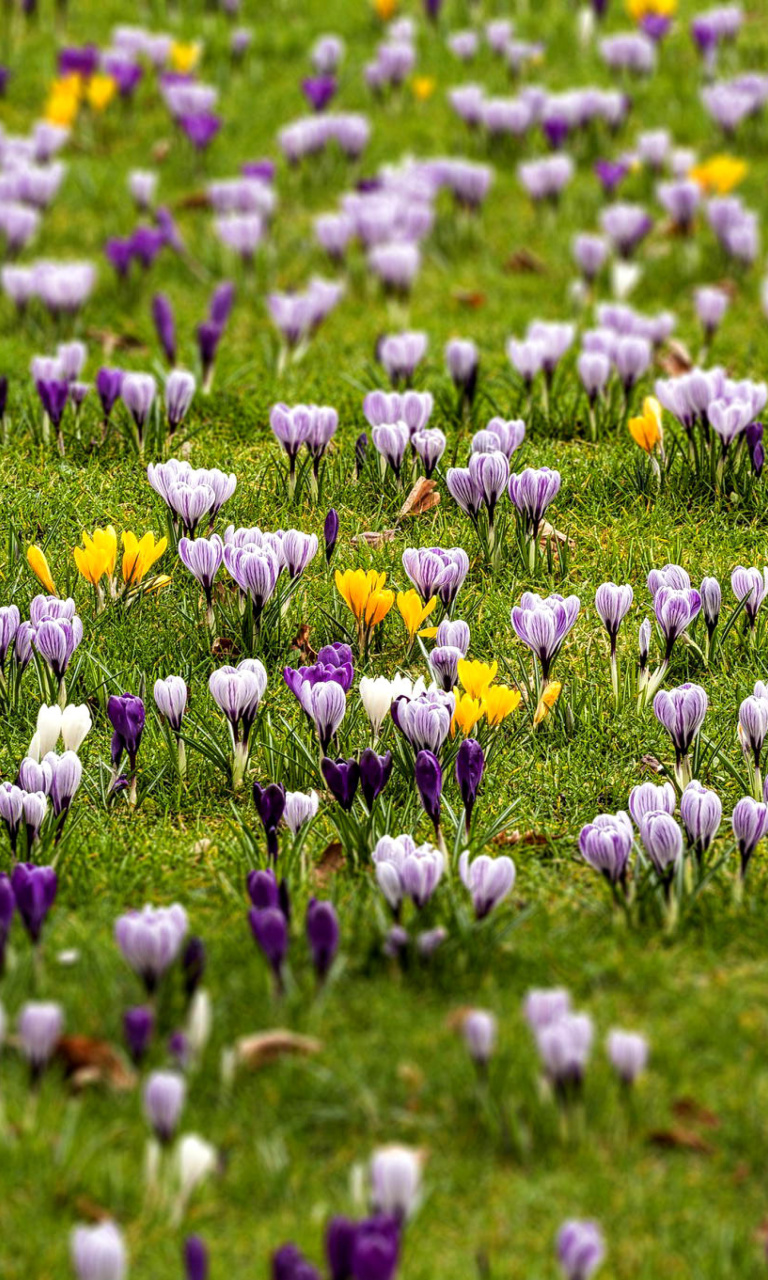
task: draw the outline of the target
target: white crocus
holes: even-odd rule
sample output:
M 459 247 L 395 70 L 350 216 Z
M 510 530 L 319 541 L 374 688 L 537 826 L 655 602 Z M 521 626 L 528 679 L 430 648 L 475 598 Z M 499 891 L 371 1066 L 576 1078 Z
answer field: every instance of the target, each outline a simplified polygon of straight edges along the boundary
M 36 731 L 30 743 L 27 755 L 38 762 L 47 754 L 55 750 L 61 730 L 63 710 L 57 705 L 49 706 L 44 704 L 40 706 L 37 717 L 36 726 Z
M 618 260 L 611 265 L 611 281 L 613 296 L 618 300 L 626 299 L 639 282 L 642 274 L 642 268 L 635 263 Z
M 377 1212 L 395 1216 L 403 1220 L 410 1218 L 418 1205 L 420 1197 L 422 1156 L 419 1151 L 410 1147 L 395 1144 L 377 1149 L 372 1156 L 370 1166 L 371 1195 L 374 1207 Z
M 384 720 L 394 700 L 401 696 L 415 697 L 424 692 L 425 686 L 423 678 L 414 681 L 398 673 L 391 681 L 384 676 L 375 678 L 363 677 L 360 682 L 360 694 L 361 700 L 371 723 L 374 739 L 378 737 Z
M 193 1058 L 197 1063 L 202 1055 L 210 1037 L 212 1025 L 212 1003 L 208 992 L 203 988 L 199 988 L 195 991 L 190 1004 L 186 1030 L 188 1045 Z
M 61 734 L 65 750 L 77 753 L 93 724 L 87 704 L 77 705 L 68 704 L 62 713 L 61 728 Z
M 198 1186 L 215 1171 L 217 1164 L 217 1153 L 214 1146 L 198 1135 L 190 1133 L 182 1136 L 178 1141 L 175 1152 L 175 1171 L 177 1187 L 177 1194 L 173 1216 L 175 1223 L 180 1223 L 189 1199 Z

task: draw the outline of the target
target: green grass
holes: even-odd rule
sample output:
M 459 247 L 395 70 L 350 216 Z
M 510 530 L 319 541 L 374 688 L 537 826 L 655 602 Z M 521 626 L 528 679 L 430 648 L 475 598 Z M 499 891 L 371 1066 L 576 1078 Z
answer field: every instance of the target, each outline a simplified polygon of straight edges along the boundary
M 267 1275 L 270 1250 L 295 1238 L 317 1262 L 326 1217 L 351 1209 L 350 1172 L 376 1145 L 396 1139 L 426 1148 L 425 1201 L 408 1234 L 402 1271 L 407 1280 L 465 1280 L 482 1253 L 495 1280 L 551 1280 L 553 1236 L 565 1216 L 597 1216 L 610 1244 L 605 1273 L 618 1279 L 751 1277 L 765 1274 L 760 1230 L 766 1215 L 765 926 L 768 880 L 758 853 L 743 908 L 732 906 L 729 873 L 721 873 L 668 939 L 651 919 L 630 930 L 612 916 L 600 881 L 578 859 L 574 837 L 594 813 L 622 808 L 648 754 L 670 763 L 670 747 L 654 717 L 612 707 L 605 637 L 593 610 L 594 589 L 605 579 L 633 582 L 637 601 L 619 639 L 624 671 L 632 668 L 648 569 L 670 560 L 727 584 L 734 564 L 763 564 L 763 492 L 717 498 L 678 469 L 655 502 L 637 487 L 637 453 L 620 421 L 608 423 L 597 446 L 585 444 L 571 357 L 558 377 L 551 423 L 535 412 L 520 462 L 558 466 L 564 478 L 552 519 L 573 543 L 564 570 L 529 580 L 510 551 L 493 577 L 447 494 L 432 514 L 398 523 L 403 496 L 370 465 L 357 486 L 350 480 L 363 393 L 383 382 L 372 356 L 378 334 L 407 326 L 428 331 L 431 351 L 416 381 L 436 394 L 435 422 L 458 444 L 441 349 L 451 335 L 474 337 L 483 355 L 474 425 L 522 406 L 503 348 L 532 319 L 572 315 L 570 236 L 596 225 L 601 200 L 590 167 L 601 146 L 578 142 L 579 172 L 556 217 L 540 217 L 521 196 L 514 165 L 538 144 L 490 150 L 497 178 L 479 223 L 460 228 L 444 205 L 408 306 L 388 306 L 352 254 L 346 297 L 299 362 L 278 375 L 276 343 L 263 303 L 266 287 L 302 286 L 313 272 L 333 273 L 312 240 L 311 223 L 359 176 L 332 159 L 277 175 L 280 204 L 268 248 L 252 277 L 241 276 L 215 243 L 208 212 L 184 202 L 211 177 L 235 174 L 243 160 L 275 152 L 276 129 L 303 111 L 299 85 L 315 35 L 336 30 L 348 41 L 338 105 L 370 112 L 374 132 L 360 174 L 407 154 L 487 156 L 451 113 L 444 95 L 464 78 L 507 93 L 504 68 L 486 52 L 464 73 L 433 34 L 421 29 L 419 70 L 438 81 L 432 100 L 372 103 L 361 76 L 380 32 L 365 3 L 246 4 L 255 45 L 241 72 L 229 70 L 227 20 L 191 0 L 179 11 L 149 6 L 134 18 L 206 41 L 201 76 L 220 85 L 224 130 L 199 165 L 175 136 L 153 86 L 144 84 L 133 107 L 78 126 L 66 155 L 68 176 L 33 252 L 99 260 L 100 285 L 77 330 L 90 342 L 89 378 L 105 359 L 99 345 L 104 332 L 138 343 L 110 360 L 160 371 L 148 304 L 161 287 L 176 306 L 182 363 L 195 367 L 194 333 L 215 282 L 234 271 L 239 299 L 220 356 L 213 396 L 196 400 L 185 431 L 191 462 L 236 470 L 239 486 L 220 523 L 320 530 L 327 506 L 338 507 L 342 529 L 334 566 L 377 566 L 402 590 L 401 552 L 408 545 L 466 545 L 473 563 L 457 611 L 472 624 L 472 657 L 495 658 L 510 681 L 527 661 L 508 618 L 523 589 L 576 591 L 583 611 L 556 668 L 564 693 L 552 720 L 534 735 L 527 710 L 507 724 L 481 799 L 481 820 L 514 802 L 511 827 L 536 836 L 512 848 L 519 874 L 513 898 L 481 931 L 466 922 L 457 886 L 444 886 L 427 919 L 450 924 L 451 938 L 430 964 L 402 974 L 380 955 L 386 915 L 367 870 L 339 872 L 327 888 L 342 917 L 341 959 L 327 992 L 314 998 L 300 922 L 314 878 L 290 872 L 296 907 L 289 993 L 277 1006 L 245 921 L 244 854 L 235 813 L 256 821 L 205 759 L 191 750 L 188 785 L 180 791 L 152 715 L 140 753 L 141 807 L 104 806 L 110 737 L 103 706 L 109 692 L 146 689 L 171 671 L 188 678 L 192 716 L 224 734 L 205 686 L 214 662 L 190 577 L 166 555 L 173 586 L 124 613 L 113 607 L 96 620 L 86 585 L 76 580 L 71 548 L 95 524 L 161 532 L 166 518 L 139 462 L 116 437 L 95 454 L 73 439 L 63 460 L 39 443 L 27 366 L 61 336 L 33 316 L 20 325 L 2 302 L 2 365 L 11 380 L 8 448 L 0 454 L 3 507 L 0 602 L 26 607 L 36 590 L 22 553 L 33 539 L 45 545 L 60 590 L 74 593 L 86 628 L 68 695 L 91 705 L 95 726 L 82 751 L 86 779 L 58 863 L 61 885 L 37 985 L 20 929 L 1 996 L 10 1017 L 34 990 L 65 1005 L 68 1029 L 120 1042 L 122 1010 L 141 998 L 110 937 L 115 916 L 129 906 L 182 900 L 208 947 L 215 1030 L 201 1070 L 193 1076 L 183 1124 L 220 1148 L 223 1172 L 196 1195 L 184 1226 L 211 1244 L 213 1277 Z M 8 1051 L 0 1066 L 7 1125 L 0 1164 L 0 1274 L 10 1280 L 68 1277 L 68 1230 L 103 1208 L 126 1230 L 133 1275 L 155 1280 L 180 1274 L 180 1231 L 142 1203 L 143 1122 L 139 1092 L 70 1094 L 52 1070 L 31 1117 L 22 1064 Z M 710 357 L 740 376 L 762 376 L 768 348 L 756 270 L 735 276 L 703 225 L 691 253 L 657 229 L 640 255 L 646 274 L 631 302 L 642 310 L 675 309 L 680 339 L 696 352 L 693 287 L 731 277 L 735 298 Z M 580 1132 L 562 1138 L 554 1109 L 538 1098 L 536 1057 L 520 1009 L 529 986 L 566 984 L 597 1025 Z M 752 650 L 734 633 L 711 671 L 679 649 L 666 685 L 697 679 L 710 693 L 707 735 L 724 746 L 700 777 L 721 793 L 727 815 L 739 794 L 738 703 L 768 671 L 764 629 Z M 133 227 L 125 178 L 164 139 L 172 144 L 160 170 L 160 195 L 179 218 L 189 257 L 162 256 L 149 276 L 121 291 L 100 255 L 104 239 Z M 698 67 L 685 27 L 694 7 L 686 2 L 653 79 L 632 87 L 635 111 L 613 154 L 643 128 L 665 126 L 704 157 L 719 148 L 698 101 Z M 279 747 L 305 729 L 279 675 L 300 624 L 308 623 L 313 647 L 338 638 L 341 614 L 320 556 L 301 582 L 280 635 L 267 637 L 269 686 L 250 774 L 267 778 L 267 712 Z M 333 403 L 342 422 L 317 504 L 288 505 L 267 414 L 275 400 Z M 452 1009 L 471 1003 L 494 1010 L 502 1027 L 492 1089 L 521 1120 L 523 1151 L 508 1152 L 478 1098 L 466 1051 L 447 1023 Z M 547 36 L 547 58 L 531 77 L 554 88 L 610 82 L 595 53 L 576 48 L 572 7 L 548 0 L 520 17 L 521 32 Z M 8 133 L 27 130 L 40 111 L 54 64 L 55 34 L 48 12 L 5 53 L 14 75 L 1 118 Z M 325 1046 L 316 1060 L 284 1060 L 223 1089 L 218 1056 L 238 1036 L 276 1025 L 319 1036 Z M 627 1111 L 606 1063 L 601 1041 L 613 1025 L 642 1030 L 652 1043 L 651 1068 Z M 30 668 L 19 705 L 1 719 L 0 770 L 12 779 L 33 730 L 40 695 Z M 743 199 L 766 212 L 766 118 L 749 125 L 737 149 L 750 163 Z M 72 3 L 65 39 L 105 41 L 124 5 Z M 768 43 L 765 9 L 755 0 L 727 72 L 764 66 Z M 401 621 L 391 614 L 367 673 L 425 672 L 420 658 L 405 659 Z M 403 780 L 393 781 L 393 832 L 415 825 L 419 817 Z M 306 845 L 310 867 L 334 837 L 326 801 Z M 357 533 L 394 527 L 396 539 L 374 552 L 350 545 Z M 365 744 L 354 692 L 345 728 L 347 755 Z M 542 259 L 542 275 L 510 270 L 511 254 L 525 247 Z M 652 179 L 635 174 L 625 196 L 652 203 Z M 466 23 L 465 6 L 446 0 L 445 29 Z M 668 1132 L 701 1140 L 699 1149 L 652 1140 Z M 165 1008 L 165 1033 L 179 1024 L 177 997 Z M 94 406 L 85 410 L 84 440 L 97 428 Z M 164 1035 L 153 1048 L 152 1066 L 165 1062 Z M 63 966 L 58 953 L 75 948 L 78 962 Z M 610 28 L 626 25 L 617 2 Z

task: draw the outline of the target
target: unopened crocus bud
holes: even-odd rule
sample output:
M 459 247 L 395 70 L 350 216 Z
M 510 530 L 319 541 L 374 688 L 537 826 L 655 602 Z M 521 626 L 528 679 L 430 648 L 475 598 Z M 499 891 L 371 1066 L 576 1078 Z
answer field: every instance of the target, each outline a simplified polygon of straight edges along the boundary
M 172 306 L 166 295 L 159 293 L 152 298 L 152 316 L 157 335 L 169 365 L 173 366 L 176 362 L 176 343 L 175 324 Z
M 745 431 L 745 436 L 751 464 L 754 474 L 759 478 L 762 474 L 765 458 L 765 452 L 763 440 L 764 434 L 764 427 L 762 422 L 757 421 L 748 425 Z
M 435 832 L 439 835 L 441 808 L 442 778 L 442 769 L 436 756 L 430 750 L 422 750 L 417 753 L 414 770 L 414 776 L 423 808 L 433 825 Z
M 379 1149 L 372 1156 L 370 1167 L 371 1199 L 376 1212 L 391 1215 L 401 1223 L 411 1216 L 419 1202 L 421 1186 L 421 1158 L 418 1151 L 410 1147 L 393 1144 Z
M 360 776 L 360 768 L 357 761 L 340 759 L 335 761 L 325 756 L 321 761 L 321 771 L 325 781 L 334 798 L 345 812 L 349 812 L 353 805 Z
M 564 1223 L 557 1236 L 557 1257 L 565 1280 L 588 1280 L 601 1264 L 605 1255 L 605 1248 L 601 1230 L 596 1222 L 571 1220 Z
M 61 1006 L 52 1002 L 28 1002 L 21 1007 L 18 1022 L 18 1032 L 22 1050 L 30 1066 L 33 1080 L 37 1080 L 44 1070 L 54 1051 L 63 1030 L 64 1020 Z
M 257 909 L 279 907 L 279 888 L 277 878 L 274 871 L 270 868 L 249 871 L 247 878 L 247 891 L 252 904 Z
M 285 809 L 286 799 L 285 789 L 282 784 L 270 783 L 264 788 L 257 782 L 253 783 L 253 795 L 255 807 L 263 825 L 267 842 L 267 854 L 273 861 L 277 860 L 279 849 L 277 834 L 277 829 Z
M 365 464 L 368 448 L 368 437 L 366 433 L 361 433 L 358 437 L 355 446 L 355 478 L 359 480 Z
M 282 982 L 282 970 L 288 947 L 288 926 L 285 916 L 281 910 L 276 907 L 253 909 L 249 912 L 249 922 L 255 940 L 270 964 L 279 987 Z
M 461 1030 L 470 1055 L 479 1068 L 486 1069 L 495 1048 L 497 1033 L 497 1021 L 494 1015 L 484 1010 L 474 1009 L 467 1012 L 462 1021 Z
M 484 771 L 485 758 L 482 748 L 475 738 L 466 738 L 460 745 L 455 765 L 456 779 L 464 807 L 466 829 L 469 833 L 472 813 Z
M 182 677 L 175 675 L 169 675 L 164 679 L 160 679 L 155 682 L 153 693 L 154 699 L 159 712 L 165 719 L 172 730 L 176 733 L 180 732 L 182 719 L 186 709 L 188 693 L 186 684 Z
M 359 763 L 360 788 L 368 811 L 372 812 L 374 802 L 381 793 L 388 782 L 392 769 L 392 753 L 388 751 L 380 756 L 373 749 L 367 748 L 362 752 Z
M 186 1083 L 184 1077 L 177 1072 L 165 1071 L 156 1071 L 149 1076 L 145 1085 L 143 1097 L 145 1115 L 160 1142 L 166 1145 L 170 1143 L 176 1131 L 186 1096 Z
M 701 581 L 700 591 L 702 610 L 710 640 L 718 624 L 721 608 L 722 595 L 720 585 L 717 579 L 713 577 L 706 577 Z
M 183 1253 L 184 1257 L 185 1280 L 207 1280 L 209 1268 L 208 1261 L 208 1251 L 200 1236 L 192 1235 L 185 1240 Z
M 123 1019 L 124 1035 L 129 1054 L 133 1062 L 138 1066 L 146 1055 L 153 1034 L 155 1021 L 153 1009 L 148 1006 L 138 1006 L 126 1010 Z
M 614 1030 L 609 1033 L 607 1040 L 607 1051 L 611 1064 L 622 1082 L 626 1085 L 632 1085 L 638 1077 L 646 1068 L 649 1051 L 648 1042 L 641 1034 Z
M 339 517 L 337 512 L 334 508 L 330 508 L 326 516 L 324 524 L 325 555 L 327 564 L 330 564 L 336 546 L 339 529 Z
M 337 915 L 332 903 L 311 898 L 308 905 L 306 920 L 306 930 L 314 967 L 318 978 L 322 982 L 327 976 L 337 951 L 339 940 L 339 925 Z
M 204 975 L 206 966 L 206 953 L 204 944 L 201 938 L 194 936 L 187 941 L 181 956 L 181 966 L 184 980 L 185 992 L 189 1001 L 194 995 Z
M 745 879 L 750 860 L 755 850 L 768 831 L 768 804 L 755 801 L 751 796 L 745 796 L 735 804 L 732 816 L 732 829 L 738 845 L 740 857 L 740 876 L 742 881 Z
M 65 751 L 78 752 L 80 747 L 92 726 L 92 721 L 89 709 L 85 704 L 80 705 L 68 704 L 64 709 L 61 718 L 61 736 Z M 45 750 L 41 752 L 42 756 L 46 754 Z
M 0 873 L 0 975 L 4 968 L 6 948 L 15 910 L 15 898 L 9 877 L 4 873 Z

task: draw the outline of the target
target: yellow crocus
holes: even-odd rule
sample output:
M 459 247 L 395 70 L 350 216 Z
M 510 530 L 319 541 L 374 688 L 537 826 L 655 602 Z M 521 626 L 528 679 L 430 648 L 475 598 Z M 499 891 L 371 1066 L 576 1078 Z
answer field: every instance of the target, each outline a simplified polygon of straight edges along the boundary
M 356 570 L 335 571 L 335 582 L 337 589 L 359 624 L 364 618 L 367 606 L 371 597 L 381 592 L 386 581 L 386 574 L 372 570 L 366 571 L 360 569 Z
M 380 624 L 393 606 L 395 599 L 395 593 L 391 590 L 381 590 L 373 593 L 367 601 L 364 616 L 365 625 L 369 630 Z
M 199 63 L 202 50 L 201 42 L 185 42 L 177 41 L 172 44 L 170 51 L 170 60 L 173 70 L 182 74 L 187 74 L 193 71 Z
M 76 565 L 80 573 L 87 581 L 96 586 L 104 575 L 111 579 L 115 568 L 117 553 L 117 535 L 112 525 L 105 528 L 95 528 L 92 538 L 86 531 L 82 534 L 83 547 L 75 547 L 73 553 Z
M 125 531 L 121 534 L 124 551 L 122 562 L 122 574 L 126 586 L 135 586 L 142 582 L 145 574 L 164 553 L 167 546 L 167 538 L 163 537 L 156 542 L 153 532 L 146 532 L 139 541 L 133 532 Z
M 434 77 L 426 76 L 419 76 L 414 78 L 412 85 L 413 94 L 417 101 L 422 102 L 427 101 L 434 93 L 436 86 L 436 82 Z
M 46 102 L 43 114 L 46 121 L 51 124 L 66 128 L 71 127 L 76 118 L 79 104 L 78 99 L 70 95 L 52 94 Z
M 437 596 L 433 596 L 425 606 L 418 592 L 414 588 L 397 594 L 397 606 L 408 632 L 409 642 L 412 643 L 423 622 L 434 610 L 437 604 Z
M 725 196 L 742 182 L 748 171 L 747 162 L 727 154 L 719 154 L 693 167 L 688 176 L 700 186 L 704 194 Z
M 556 703 L 560 695 L 562 687 L 561 682 L 548 682 L 543 691 L 536 709 L 533 722 L 534 726 L 538 726 L 547 716 Z
M 474 660 L 460 659 L 458 663 L 458 676 L 461 684 L 468 695 L 474 699 L 482 700 L 498 672 L 498 663 L 495 661 L 489 664 Z
M 378 18 L 382 21 L 387 22 L 391 20 L 398 8 L 398 0 L 373 0 L 374 9 Z
M 96 74 L 89 79 L 86 90 L 86 98 L 89 105 L 93 110 L 101 112 L 110 104 L 117 91 L 117 82 L 113 77 L 102 74 Z
M 43 550 L 38 545 L 34 544 L 27 549 L 27 561 L 29 566 L 51 596 L 58 594 Z
M 460 729 L 465 737 L 469 736 L 483 714 L 483 708 L 482 701 L 478 698 L 472 698 L 468 693 L 460 694 L 458 690 L 454 690 L 455 700 L 455 707 L 451 725 L 451 737 L 455 736 L 456 730 Z
M 518 708 L 521 700 L 521 695 L 519 691 L 503 685 L 492 685 L 486 691 L 483 698 L 483 710 L 486 717 L 487 724 L 491 727 L 501 724 L 504 719 Z
M 627 0 L 626 6 L 629 16 L 637 23 L 650 16 L 655 16 L 669 18 L 673 17 L 677 8 L 677 0 Z
M 636 443 L 646 452 L 650 455 L 656 446 L 660 444 L 663 438 L 662 423 L 662 408 L 658 400 L 654 397 L 646 397 L 643 402 L 643 411 L 641 416 L 630 418 L 628 425 L 629 431 Z

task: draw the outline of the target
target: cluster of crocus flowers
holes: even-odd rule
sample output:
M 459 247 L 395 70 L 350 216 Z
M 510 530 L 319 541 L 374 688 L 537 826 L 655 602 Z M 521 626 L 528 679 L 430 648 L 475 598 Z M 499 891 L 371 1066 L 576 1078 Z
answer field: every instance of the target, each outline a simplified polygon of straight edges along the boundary
M 488 727 L 496 727 L 518 708 L 521 700 L 520 692 L 502 684 L 497 684 L 498 662 L 487 663 L 459 657 L 457 663 L 457 677 L 462 689 L 455 688 L 455 704 L 451 724 L 452 737 L 458 729 L 466 737 L 472 735 L 479 722 L 485 717 Z
M 337 570 L 335 574 L 336 588 L 351 611 L 356 621 L 358 632 L 358 641 L 361 652 L 366 652 L 373 631 L 385 618 L 395 602 L 395 592 L 385 588 L 386 574 L 375 570 L 349 569 L 343 571 Z
M 115 529 L 111 525 L 104 528 L 95 528 L 92 535 L 84 531 L 82 536 L 83 546 L 75 548 L 73 552 L 75 563 L 82 577 L 93 586 L 96 598 L 97 611 L 103 609 L 105 602 L 104 581 L 111 598 L 118 598 L 118 588 L 116 574 L 118 541 Z M 154 576 L 145 582 L 147 573 L 162 556 L 167 548 L 167 538 L 156 539 L 151 531 L 139 538 L 131 531 L 124 531 L 121 537 L 123 552 L 121 566 L 124 596 L 140 587 L 144 590 L 156 590 L 170 583 L 170 578 L 165 575 Z

